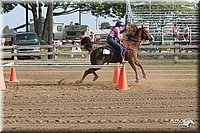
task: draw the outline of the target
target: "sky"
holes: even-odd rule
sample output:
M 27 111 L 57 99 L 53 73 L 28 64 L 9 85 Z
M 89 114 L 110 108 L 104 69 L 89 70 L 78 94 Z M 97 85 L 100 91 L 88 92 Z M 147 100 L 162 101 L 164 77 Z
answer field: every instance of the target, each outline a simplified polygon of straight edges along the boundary
M 0 18 L 1 22 L 2 28 L 6 26 L 7 24 L 10 28 L 14 28 L 20 25 L 25 24 L 25 8 L 24 8 L 20 6 L 16 6 L 11 12 L 1 15 L 2 17 Z M 117 18 L 107 18 L 99 17 L 97 22 L 96 20 L 96 17 L 91 15 L 91 13 L 86 13 L 88 14 L 82 14 L 82 24 L 86 24 L 87 25 L 93 30 L 96 30 L 94 29 L 98 28 L 96 23 L 101 24 L 103 22 L 108 22 L 112 25 L 114 25 L 115 22 L 112 21 L 116 19 Z M 79 12 L 67 15 L 57 16 L 52 19 L 57 22 L 64 22 L 66 24 L 70 24 L 71 21 L 73 21 L 73 23 L 78 23 L 79 21 L 79 17 L 78 13 Z M 33 18 L 32 17 L 32 15 L 30 11 L 29 12 L 29 19 Z M 198 1 L 196 0 L 187 0 L 190 1 Z M 124 22 L 124 19 L 121 20 Z M 44 17 L 44 14 L 43 15 Z

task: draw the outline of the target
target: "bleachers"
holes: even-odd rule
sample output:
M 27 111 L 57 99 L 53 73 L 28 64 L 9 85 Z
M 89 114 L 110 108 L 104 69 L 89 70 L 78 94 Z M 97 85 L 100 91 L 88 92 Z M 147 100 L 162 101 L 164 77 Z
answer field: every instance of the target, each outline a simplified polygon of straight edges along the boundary
M 179 10 L 174 10 L 172 3 L 171 6 L 169 3 L 169 8 L 167 9 L 158 9 L 157 11 L 153 10 L 154 5 L 159 4 L 161 4 L 157 2 L 153 3 L 151 9 L 148 4 L 149 4 L 149 1 L 146 1 L 146 9 L 139 9 L 135 8 L 131 11 L 133 11 L 133 22 L 138 25 L 144 24 L 144 25 L 148 26 L 149 30 L 151 33 L 155 38 L 155 44 L 161 45 L 164 44 L 174 44 L 173 32 L 172 28 L 173 29 L 174 24 L 178 23 L 179 25 L 183 26 L 185 23 L 189 25 L 190 29 L 189 38 L 190 36 L 189 44 L 195 45 L 199 44 L 199 39 L 200 41 L 199 34 L 199 15 L 197 11 L 193 11 L 193 13 L 191 14 L 187 14 L 183 11 Z M 181 44 L 185 44 L 185 41 L 184 43 L 183 38 L 179 38 L 181 39 L 178 42 Z M 183 27 L 180 27 L 180 31 L 182 28 Z M 176 6 L 178 5 L 173 5 Z M 152 13 L 151 11 L 152 9 Z
M 155 38 L 155 42 L 160 43 L 164 43 L 173 42 L 174 40 L 173 36 L 173 32 L 172 30 L 175 23 L 177 23 L 180 25 L 188 24 L 190 28 L 190 43 L 192 44 L 196 44 L 200 39 L 198 34 L 199 32 L 199 24 L 197 15 L 192 14 L 183 16 L 184 15 L 181 15 L 182 19 L 177 20 L 175 19 L 170 19 L 173 18 L 174 16 L 174 15 L 170 18 L 169 16 L 167 17 L 159 17 L 161 18 L 157 17 L 162 15 L 158 14 L 160 15 L 156 14 L 157 18 L 156 16 L 155 19 L 151 17 L 153 15 L 149 14 L 137 14 L 137 18 L 138 16 L 143 19 L 137 20 L 137 22 L 135 23 L 143 24 L 143 23 L 147 25 L 149 28 L 149 30 Z M 180 18 L 180 16 L 176 14 L 176 18 Z M 180 27 L 180 31 L 182 28 L 183 27 Z M 183 40 L 181 37 L 180 40 Z M 180 33 L 181 35 L 181 32 Z

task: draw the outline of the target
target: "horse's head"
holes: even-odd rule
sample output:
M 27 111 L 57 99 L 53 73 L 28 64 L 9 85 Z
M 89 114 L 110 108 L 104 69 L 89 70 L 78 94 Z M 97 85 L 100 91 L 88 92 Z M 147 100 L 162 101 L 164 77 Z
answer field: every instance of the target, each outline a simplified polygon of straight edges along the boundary
M 154 40 L 154 38 L 147 29 L 145 26 L 144 28 L 142 24 L 142 28 L 138 29 L 141 31 L 141 40 L 148 40 L 152 43 Z
M 89 51 L 90 54 L 93 49 L 91 39 L 88 37 L 83 37 L 81 40 L 81 46 L 85 46 L 83 47 L 88 51 Z
M 149 40 L 151 44 L 154 40 L 154 38 L 147 29 L 148 28 L 141 26 L 143 27 L 138 29 L 138 27 L 134 24 L 128 24 L 126 28 L 126 32 L 125 37 L 126 37 L 130 40 L 132 40 L 136 42 L 141 42 L 143 40 Z

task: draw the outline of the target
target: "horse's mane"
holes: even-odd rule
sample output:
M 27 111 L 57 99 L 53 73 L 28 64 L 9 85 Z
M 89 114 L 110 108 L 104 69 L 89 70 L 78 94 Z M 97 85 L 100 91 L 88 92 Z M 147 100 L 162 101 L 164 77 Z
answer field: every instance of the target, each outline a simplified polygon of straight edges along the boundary
M 133 24 L 128 24 L 128 26 L 127 31 L 125 35 L 129 38 L 132 36 L 134 36 L 138 30 L 138 29 L 137 25 Z
M 83 45 L 84 47 L 87 51 L 89 51 L 90 54 L 93 50 L 91 39 L 87 36 L 82 38 L 80 44 L 81 42 L 82 47 Z

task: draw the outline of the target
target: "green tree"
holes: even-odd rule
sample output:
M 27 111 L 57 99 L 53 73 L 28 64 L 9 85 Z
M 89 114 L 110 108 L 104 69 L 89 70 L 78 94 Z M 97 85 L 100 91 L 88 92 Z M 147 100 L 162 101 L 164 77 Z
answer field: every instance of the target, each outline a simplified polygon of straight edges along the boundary
M 10 28 L 7 24 L 3 29 L 2 33 L 8 33 L 10 30 Z
M 125 1 L 118 1 L 114 2 L 108 1 L 105 1 L 101 2 L 96 2 L 90 3 L 90 7 L 89 7 L 92 14 L 93 15 L 98 17 L 102 16 L 100 17 L 110 17 L 118 19 L 120 19 L 124 18 L 126 11 L 126 5 Z
M 41 26 L 42 28 L 42 9 L 41 9 L 43 5 L 42 2 L 36 3 L 37 2 L 26 3 L 22 2 L 12 3 L 5 1 L 2 2 L 3 13 L 8 13 L 14 9 L 15 7 L 19 5 L 25 8 L 26 9 L 27 7 L 29 11 L 30 10 L 32 13 L 34 21 L 34 27 L 36 27 L 38 28 L 35 28 L 35 32 L 37 33 L 40 38 L 41 36 L 42 30 Z M 25 5 L 28 4 L 28 6 Z

